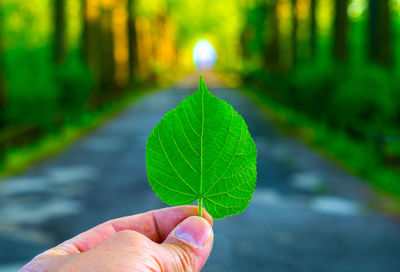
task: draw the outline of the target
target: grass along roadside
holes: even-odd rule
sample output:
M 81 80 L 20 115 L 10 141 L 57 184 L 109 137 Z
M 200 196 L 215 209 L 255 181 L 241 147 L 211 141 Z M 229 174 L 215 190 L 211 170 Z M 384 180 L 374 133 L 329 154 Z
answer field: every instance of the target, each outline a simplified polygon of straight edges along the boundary
M 385 166 L 376 152 L 373 141 L 356 141 L 348 136 L 345 132 L 333 129 L 324 124 L 309 119 L 303 114 L 277 102 L 269 97 L 267 93 L 254 87 L 243 85 L 238 88 L 246 94 L 249 98 L 267 113 L 272 119 L 283 131 L 300 139 L 314 149 L 328 157 L 329 159 L 352 174 L 359 176 L 370 183 L 377 194 L 378 202 L 373 204 L 379 209 L 383 210 L 387 213 L 395 215 L 400 215 L 400 172 L 396 169 Z
M 222 81 L 228 86 L 239 89 L 242 92 L 261 108 L 283 132 L 300 139 L 313 149 L 327 157 L 336 164 L 350 173 L 360 177 L 369 183 L 376 193 L 377 202 L 371 204 L 376 208 L 383 211 L 388 214 L 395 215 L 400 215 L 400 173 L 397 169 L 386 166 L 382 161 L 381 157 L 377 154 L 373 141 L 356 141 L 347 135 L 344 131 L 336 130 L 322 123 L 312 120 L 305 115 L 282 104 L 271 98 L 268 93 L 256 87 L 242 84 L 239 74 L 226 74 L 220 73 L 219 75 Z
M 31 164 L 52 156 L 60 152 L 77 139 L 95 130 L 108 121 L 117 115 L 122 111 L 145 96 L 171 85 L 177 79 L 172 77 L 158 83 L 140 86 L 138 89 L 132 90 L 123 95 L 119 98 L 105 106 L 92 112 L 85 112 L 79 121 L 71 122 L 64 125 L 60 130 L 50 133 L 31 143 L 22 147 L 13 147 L 6 151 L 4 164 L 0 170 L 0 178 L 4 178 L 21 172 L 27 169 Z

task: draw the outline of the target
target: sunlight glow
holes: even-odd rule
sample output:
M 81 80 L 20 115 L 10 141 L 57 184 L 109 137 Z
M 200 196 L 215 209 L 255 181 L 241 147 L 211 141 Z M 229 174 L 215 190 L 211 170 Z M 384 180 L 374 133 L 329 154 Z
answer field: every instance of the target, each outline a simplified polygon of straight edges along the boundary
M 347 11 L 349 16 L 353 19 L 359 19 L 363 14 L 367 8 L 368 7 L 368 3 L 367 0 L 351 0 Z
M 215 50 L 211 43 L 208 40 L 204 39 L 200 39 L 196 44 L 193 49 L 193 61 L 197 69 L 210 69 L 214 67 L 216 61 L 217 55 Z

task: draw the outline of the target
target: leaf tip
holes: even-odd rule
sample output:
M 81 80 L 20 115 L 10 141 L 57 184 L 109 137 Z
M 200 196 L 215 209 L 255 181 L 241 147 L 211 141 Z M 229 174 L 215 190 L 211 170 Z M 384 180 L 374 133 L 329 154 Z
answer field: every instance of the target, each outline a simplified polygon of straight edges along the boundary
M 207 91 L 207 89 L 206 84 L 202 75 L 200 75 L 199 84 L 199 90 L 202 92 Z

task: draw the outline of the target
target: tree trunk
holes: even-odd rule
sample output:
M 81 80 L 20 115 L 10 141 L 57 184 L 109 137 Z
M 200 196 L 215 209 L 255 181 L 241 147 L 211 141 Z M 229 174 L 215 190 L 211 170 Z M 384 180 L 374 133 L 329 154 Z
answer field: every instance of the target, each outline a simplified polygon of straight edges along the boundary
M 54 36 L 54 57 L 55 63 L 60 63 L 64 62 L 66 57 L 65 52 L 65 17 L 65 0 L 54 0 L 54 23 L 55 27 Z
M 82 7 L 81 11 L 82 21 L 82 37 L 81 35 L 82 41 L 81 45 L 82 53 L 82 57 L 87 66 L 89 67 L 89 37 L 88 39 L 89 31 L 89 25 L 87 13 L 88 5 L 87 0 L 82 0 Z
M 2 54 L 3 56 L 2 39 L 2 32 L 0 31 L 0 130 L 4 127 L 5 123 L 5 108 L 7 101 L 7 91 L 5 82 L 4 78 L 3 67 L 3 61 Z M 2 25 L 0 25 L 0 30 L 3 30 L 2 29 Z
M 3 69 L 3 64 L 1 56 L 0 57 L 0 130 L 4 127 L 5 123 L 5 107 L 7 103 L 7 95 L 6 88 L 4 80 Z M 2 54 L 1 47 L 0 49 L 0 55 Z
M 129 70 L 130 78 L 134 78 L 136 74 L 138 67 L 137 37 L 134 10 L 134 0 L 128 0 L 128 30 L 129 52 Z
M 278 71 L 279 67 L 279 22 L 277 14 L 277 0 L 273 0 L 268 3 L 266 16 L 267 22 L 267 28 L 266 26 L 267 31 L 266 35 L 265 58 L 265 64 L 267 69 Z
M 334 19 L 333 40 L 333 56 L 336 61 L 343 62 L 347 60 L 348 54 L 347 50 L 348 44 L 348 27 L 349 23 L 347 14 L 348 0 L 335 0 L 335 15 Z
M 101 19 L 102 30 L 101 37 L 101 42 L 100 46 L 101 50 L 101 88 L 105 90 L 112 88 L 115 82 L 114 80 L 115 74 L 114 51 L 114 46 L 112 26 L 112 11 L 108 9 L 102 10 Z
M 316 53 L 317 33 L 317 23 L 316 16 L 317 0 L 311 0 L 310 3 L 310 49 L 310 53 L 311 59 L 315 59 Z
M 7 99 L 6 85 L 4 80 L 3 69 L 3 61 L 2 56 L 3 52 L 2 47 L 2 32 L 0 32 L 0 131 L 6 126 L 5 110 Z M 0 169 L 3 162 L 4 164 L 5 159 L 6 143 L 0 141 Z M 2 29 L 2 25 L 0 25 L 0 29 Z M 3 20 L 0 21 L 3 22 Z
M 86 64 L 89 68 L 92 74 L 94 81 L 94 96 L 92 102 L 95 106 L 101 105 L 109 99 L 108 92 L 114 84 L 114 60 L 113 43 L 112 20 L 112 12 L 110 8 L 106 9 L 100 7 L 99 2 L 95 0 L 84 0 L 83 5 L 83 29 L 82 36 L 83 58 Z
M 293 68 L 296 64 L 297 60 L 297 41 L 298 23 L 297 0 L 292 0 L 292 29 L 291 33 L 292 53 L 292 64 Z
M 94 89 L 99 89 L 101 75 L 100 71 L 101 61 L 100 62 L 101 55 L 100 49 L 101 39 L 100 40 L 101 33 L 100 24 L 98 12 L 96 9 L 98 7 L 90 6 L 94 4 L 92 0 L 83 0 L 82 11 L 83 22 L 82 39 L 82 56 L 85 63 L 90 70 L 92 74 L 94 82 Z
M 369 56 L 370 60 L 381 65 L 388 67 L 391 65 L 392 61 L 391 28 L 390 25 L 390 15 L 389 0 L 369 0 Z
M 249 26 L 249 24 L 248 20 L 246 20 L 242 31 L 240 36 L 241 52 L 241 56 L 243 60 L 247 60 L 249 59 L 251 54 L 250 55 L 249 45 L 251 37 L 251 26 Z

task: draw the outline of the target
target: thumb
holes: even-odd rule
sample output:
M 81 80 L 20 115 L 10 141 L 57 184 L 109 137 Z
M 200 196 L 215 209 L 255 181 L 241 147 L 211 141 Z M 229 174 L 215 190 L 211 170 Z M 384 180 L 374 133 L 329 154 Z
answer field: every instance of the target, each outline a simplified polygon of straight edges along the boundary
M 209 223 L 204 218 L 193 216 L 186 219 L 178 225 L 175 228 L 168 236 L 161 246 L 161 250 L 163 251 L 161 263 L 165 270 L 166 271 L 200 271 L 205 264 L 210 254 L 213 243 L 213 232 Z

